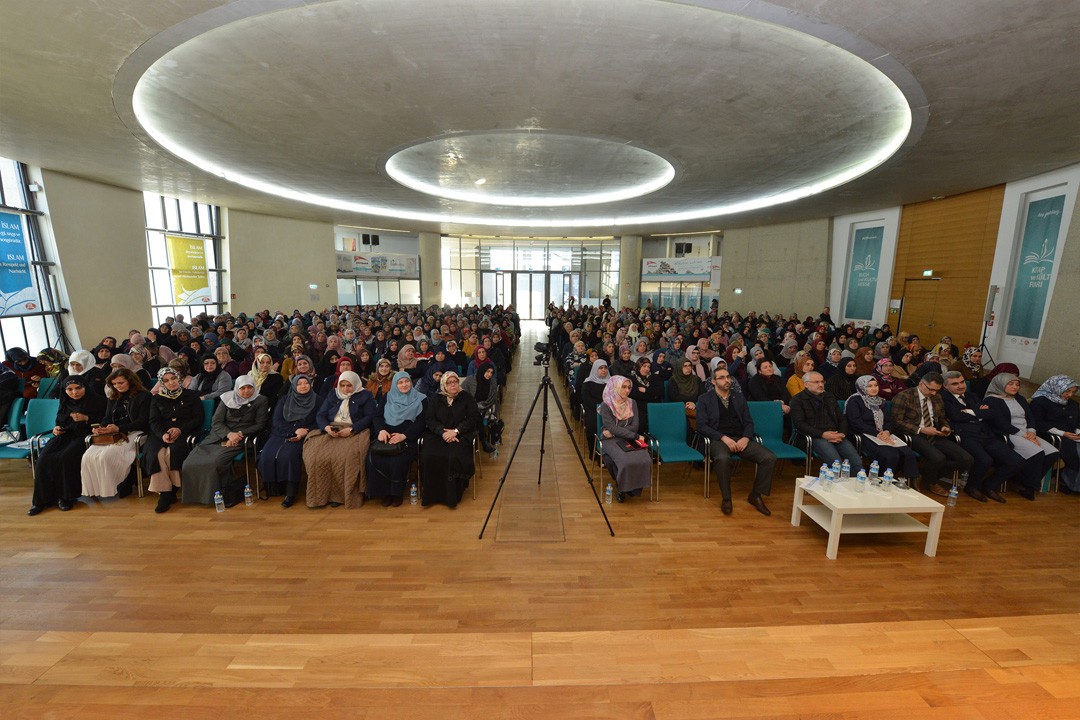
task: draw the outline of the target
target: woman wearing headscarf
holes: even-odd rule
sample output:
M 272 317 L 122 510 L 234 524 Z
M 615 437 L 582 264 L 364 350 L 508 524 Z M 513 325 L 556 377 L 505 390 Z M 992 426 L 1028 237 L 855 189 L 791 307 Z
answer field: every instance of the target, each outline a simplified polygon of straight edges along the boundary
M 114 353 L 114 349 L 106 345 L 99 345 L 91 351 L 96 361 L 96 366 L 104 371 L 109 372 L 110 361 Z
M 667 350 L 661 348 L 656 350 L 652 353 L 651 360 L 652 375 L 654 380 L 660 381 L 662 387 L 665 382 L 671 379 L 674 373 L 674 368 L 668 360 Z
M 838 400 L 845 399 L 858 391 L 855 382 L 857 377 L 854 358 L 844 358 L 839 365 L 839 370 L 826 382 L 825 389 L 833 398 Z
M 855 353 L 856 367 L 856 372 L 857 376 L 871 375 L 875 369 L 875 362 L 872 348 L 863 346 L 858 348 Z
M 919 469 L 916 455 L 908 445 L 894 445 L 894 438 L 890 431 L 892 426 L 885 399 L 879 395 L 879 380 L 874 375 L 862 375 L 855 382 L 857 392 L 846 398 L 845 413 L 850 431 L 864 436 L 861 446 L 861 456 L 878 461 L 882 469 L 893 468 L 897 475 L 908 478 L 914 487 L 918 486 Z M 859 469 L 853 469 L 852 474 L 856 474 Z
M 783 341 L 781 347 L 777 360 L 777 364 L 783 367 L 789 366 L 798 353 L 798 343 L 794 337 L 793 333 L 788 333 Z
M 375 371 L 367 381 L 365 386 L 368 392 L 372 394 L 377 405 L 381 405 L 390 391 L 392 384 L 393 370 L 391 361 L 384 357 L 377 361 Z
M 752 401 L 767 402 L 780 402 L 785 415 L 790 412 L 790 404 L 791 397 L 784 382 L 777 373 L 775 365 L 772 361 L 765 359 L 760 362 L 758 373 L 748 381 L 747 388 L 748 399 Z
M 697 346 L 692 345 L 687 348 L 685 356 L 686 360 L 690 361 L 692 372 L 698 379 L 702 383 L 706 382 L 708 371 L 706 362 L 702 360 Z
M 474 437 L 480 428 L 480 415 L 475 399 L 469 394 L 461 391 L 461 380 L 455 372 L 447 372 L 442 375 L 440 392 L 428 402 L 425 414 L 426 432 L 422 452 L 422 469 L 423 505 L 442 504 L 456 508 L 475 471 L 472 444 Z
M 302 456 L 305 439 L 309 433 L 317 428 L 318 399 L 311 378 L 305 374 L 297 374 L 291 378 L 287 392 L 274 408 L 268 438 L 261 451 L 258 462 L 258 467 L 269 496 L 285 495 L 281 505 L 287 509 L 293 505 L 298 494 L 303 468 Z
M 255 436 L 265 429 L 269 420 L 269 401 L 259 394 L 250 375 L 243 375 L 236 379 L 233 390 L 222 394 L 213 417 L 210 432 L 189 455 L 182 465 L 182 499 L 183 503 L 213 504 L 215 492 L 221 491 L 226 507 L 230 507 L 242 501 L 244 484 L 234 479 L 233 460 L 237 453 L 243 451 L 245 439 Z
M 133 463 L 136 459 L 138 439 L 149 429 L 151 395 L 145 389 L 139 377 L 129 369 L 122 368 L 113 371 L 106 380 L 106 389 L 109 399 L 99 427 L 92 428 L 92 435 L 107 436 L 113 441 L 109 444 L 94 444 L 86 450 L 81 462 L 82 494 L 91 497 L 102 497 L 127 496 L 131 491 L 131 481 L 134 477 Z
M 960 357 L 959 349 L 954 345 L 950 336 L 942 336 L 938 344 L 934 346 L 933 351 L 941 357 L 947 356 L 950 360 L 950 362 Z
M 633 374 L 635 365 L 632 359 L 632 354 L 630 346 L 624 342 L 619 346 L 616 360 L 610 363 L 609 370 L 612 374 L 619 374 L 628 377 Z
M 61 370 L 58 376 L 56 387 L 59 388 L 67 378 L 76 376 L 81 377 L 87 390 L 94 393 L 104 396 L 104 382 L 107 372 L 97 368 L 92 354 L 85 350 L 78 350 L 70 354 L 67 364 Z
M 278 371 L 272 358 L 268 353 L 261 353 L 256 356 L 249 374 L 255 382 L 256 389 L 261 396 L 266 397 L 270 405 L 271 413 L 278 398 L 282 393 L 285 383 Z
M 803 375 L 814 370 L 814 361 L 808 352 L 800 352 L 795 356 L 790 366 L 790 373 L 786 383 L 786 387 L 790 397 L 794 397 L 805 389 L 805 385 L 803 381 Z
M 446 357 L 455 365 L 451 370 L 461 373 L 467 368 L 468 362 L 468 355 L 459 349 L 458 343 L 452 339 L 446 342 Z
M 217 399 L 232 388 L 233 382 L 232 378 L 220 368 L 217 358 L 211 354 L 204 354 L 200 361 L 202 371 L 192 379 L 191 389 L 197 393 L 201 399 L 210 400 Z
M 150 405 L 149 430 L 143 452 L 144 472 L 149 478 L 149 492 L 159 492 L 159 500 L 154 512 L 165 513 L 176 501 L 176 488 L 180 487 L 180 470 L 190 451 L 187 438 L 199 430 L 203 423 L 204 411 L 202 403 L 197 392 L 183 387 L 180 373 L 168 366 L 158 372 L 159 392 L 152 397 Z
M 643 435 L 648 433 L 648 404 L 664 401 L 664 388 L 662 382 L 654 380 L 652 376 L 651 362 L 647 354 L 637 360 L 634 372 L 630 378 L 633 384 L 630 397 L 634 400 L 640 413 L 638 430 Z M 715 360 L 722 360 L 718 356 Z
M 639 338 L 634 345 L 631 355 L 631 360 L 636 364 L 641 357 L 649 358 L 649 352 L 648 341 L 644 338 Z
M 1080 415 L 1080 405 L 1070 400 L 1077 391 L 1078 383 L 1067 375 L 1056 375 L 1047 379 L 1033 395 L 1030 404 L 1030 409 L 1036 431 L 1045 438 L 1059 437 L 1061 457 L 1066 467 L 1061 472 L 1061 482 L 1058 490 L 1065 494 L 1080 493 Z
M 1035 494 L 1041 486 L 1043 476 L 1056 462 L 1059 453 L 1051 443 L 1038 437 L 1033 416 L 1027 402 L 1019 393 L 1020 381 L 1017 375 L 1012 373 L 999 373 L 992 380 L 984 398 L 984 403 L 976 412 L 996 433 L 1007 435 L 1013 448 L 1025 461 L 1018 479 L 1020 486 L 1017 492 L 1026 499 L 1035 500 Z
M 986 375 L 986 370 L 982 365 L 983 355 L 981 348 L 977 346 L 973 346 L 965 349 L 960 359 L 956 360 L 951 364 L 950 369 L 960 372 L 966 381 L 972 382 Z
M 644 448 L 645 438 L 639 431 L 640 415 L 634 401 L 630 396 L 633 384 L 631 380 L 622 376 L 612 376 L 606 385 L 599 411 L 602 426 L 601 443 L 609 471 L 616 481 L 618 502 L 624 502 L 627 496 L 640 496 L 643 489 L 651 486 L 651 473 L 652 465 L 649 453 Z
M 61 511 L 69 511 L 82 493 L 81 473 L 81 461 L 86 449 L 85 438 L 91 431 L 92 424 L 99 422 L 104 413 L 106 402 L 103 394 L 91 391 L 89 384 L 82 375 L 73 375 L 63 381 L 55 426 L 52 431 L 53 437 L 44 447 L 38 458 L 35 466 L 32 504 L 27 514 L 32 516 L 40 513 L 48 506 L 57 504 Z
M 583 423 L 586 436 L 586 446 L 592 451 L 595 445 L 597 421 L 597 407 L 603 400 L 603 392 L 609 377 L 608 363 L 602 359 L 597 359 L 591 366 L 589 375 L 583 382 L 580 394 L 582 407 Z
M 411 378 L 415 380 L 423 376 L 423 369 L 418 367 L 418 360 L 416 354 L 415 347 L 411 344 L 406 344 L 397 352 L 397 370 L 403 370 L 409 374 Z
M 879 389 L 878 396 L 887 402 L 892 400 L 895 396 L 906 389 L 906 384 L 893 376 L 894 364 L 890 356 L 887 355 L 877 362 L 873 376 L 877 380 L 877 384 Z
M 377 409 L 374 395 L 361 386 L 360 377 L 348 370 L 340 375 L 336 387 L 321 403 L 316 417 L 318 428 L 310 434 L 304 449 L 304 462 L 308 478 L 306 504 L 310 507 L 337 506 L 344 505 L 351 510 L 363 505 L 367 488 L 366 462 L 370 444 L 370 431 Z
M 105 369 L 105 373 L 111 373 L 117 370 L 123 369 L 131 371 L 137 377 L 144 388 L 151 386 L 153 377 L 130 355 L 123 353 L 116 353 L 110 359 L 110 364 Z M 111 392 L 106 384 L 105 391 L 107 396 L 111 398 Z
M 30 356 L 23 348 L 13 347 L 7 350 L 4 365 L 11 369 L 15 375 L 24 380 L 22 395 L 27 400 L 36 398 L 40 380 L 49 375 L 44 365 L 36 359 Z
M 484 361 L 477 368 L 476 373 L 465 378 L 461 384 L 461 389 L 471 395 L 477 404 L 482 418 L 490 411 L 497 415 L 498 397 L 499 393 L 497 381 L 495 379 L 495 365 L 489 361 Z
M 367 493 L 369 497 L 381 497 L 383 507 L 400 506 L 403 500 L 411 466 L 417 456 L 419 440 L 425 429 L 425 398 L 414 386 L 407 371 L 398 371 L 392 378 L 392 386 L 384 404 L 376 412 L 373 421 L 373 431 L 377 441 L 394 445 L 405 444 L 405 450 L 397 455 L 384 455 L 368 454 Z

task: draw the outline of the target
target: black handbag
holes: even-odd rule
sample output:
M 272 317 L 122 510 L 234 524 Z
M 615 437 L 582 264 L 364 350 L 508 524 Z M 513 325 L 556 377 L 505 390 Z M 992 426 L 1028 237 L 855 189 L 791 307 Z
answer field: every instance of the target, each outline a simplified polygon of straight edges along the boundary
M 396 456 L 404 454 L 407 449 L 408 442 L 397 443 L 393 444 L 379 441 L 375 441 L 370 444 L 369 453 L 378 456 Z

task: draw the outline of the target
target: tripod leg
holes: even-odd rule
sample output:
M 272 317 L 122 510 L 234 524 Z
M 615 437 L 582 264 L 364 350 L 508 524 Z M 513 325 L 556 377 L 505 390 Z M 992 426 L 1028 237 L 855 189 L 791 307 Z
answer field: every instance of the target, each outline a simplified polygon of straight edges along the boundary
M 547 393 L 543 393 L 541 437 L 540 454 L 538 470 L 537 485 L 541 484 L 543 461 L 544 463 L 546 433 L 548 418 L 549 418 Z M 550 386 L 550 382 L 542 382 L 542 386 Z
M 495 505 L 503 487 L 532 415 L 541 394 L 544 390 L 545 385 L 542 381 L 538 388 L 522 426 L 518 437 L 499 482 L 495 494 L 481 530 L 478 539 L 482 539 Z
M 565 413 L 560 400 L 555 390 L 548 382 L 548 387 L 553 397 L 558 410 L 571 443 L 579 460 L 579 462 L 598 505 L 611 536 L 615 535 L 592 478 L 583 456 L 577 444 L 574 433 Z

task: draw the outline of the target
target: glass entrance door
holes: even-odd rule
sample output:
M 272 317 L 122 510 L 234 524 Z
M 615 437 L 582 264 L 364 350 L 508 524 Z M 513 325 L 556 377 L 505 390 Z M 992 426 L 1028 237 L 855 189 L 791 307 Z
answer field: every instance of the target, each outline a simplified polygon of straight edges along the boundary
M 514 304 L 522 320 L 543 320 L 547 301 L 548 284 L 547 279 L 548 273 L 542 272 L 514 272 Z
M 482 271 L 481 300 L 481 305 L 489 305 L 493 307 L 497 305 L 505 306 L 510 303 L 507 297 L 507 293 L 505 273 L 501 271 Z

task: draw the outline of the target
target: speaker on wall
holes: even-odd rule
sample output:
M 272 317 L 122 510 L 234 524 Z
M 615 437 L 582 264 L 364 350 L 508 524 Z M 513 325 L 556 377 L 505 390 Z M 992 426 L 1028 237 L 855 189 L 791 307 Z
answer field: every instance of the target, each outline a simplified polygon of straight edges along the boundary
M 368 234 L 363 234 L 361 240 L 363 245 L 370 245 L 371 243 L 371 236 Z
M 379 246 L 380 242 L 379 235 L 376 234 L 371 236 L 371 245 L 374 246 Z
M 994 310 L 995 300 L 999 290 L 999 286 L 995 285 L 991 285 L 989 289 L 986 305 L 984 311 L 984 317 L 983 322 L 986 323 L 990 322 Z

